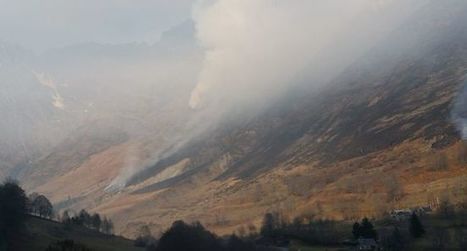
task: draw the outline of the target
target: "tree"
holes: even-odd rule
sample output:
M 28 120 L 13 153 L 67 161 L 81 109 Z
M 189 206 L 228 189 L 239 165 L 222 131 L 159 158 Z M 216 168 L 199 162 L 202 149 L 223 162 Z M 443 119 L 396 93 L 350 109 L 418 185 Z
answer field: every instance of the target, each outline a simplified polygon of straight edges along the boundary
M 111 220 L 106 217 L 105 216 L 102 222 L 102 232 L 106 234 L 113 234 L 113 227 L 114 229 L 113 222 Z
M 441 215 L 446 218 L 448 218 L 452 217 L 455 213 L 454 207 L 447 198 L 443 198 L 440 203 L 439 205 L 438 212 Z
M 51 218 L 53 214 L 53 207 L 49 200 L 43 195 L 37 195 L 31 204 L 31 213 L 39 216 L 43 218 Z
M 247 242 L 241 239 L 235 235 L 231 235 L 227 243 L 227 251 L 251 251 L 256 250 L 254 244 L 250 242 Z
M 27 208 L 27 198 L 23 189 L 19 186 L 17 182 L 12 180 L 8 180 L 0 185 L 0 248 L 2 248 L 2 242 L 7 245 L 10 240 L 16 236 L 17 231 L 22 227 L 26 218 Z
M 34 192 L 28 195 L 28 199 L 27 203 L 28 201 L 27 207 L 28 212 L 33 213 L 32 203 L 40 194 L 36 193 L 38 192 Z
M 158 244 L 156 251 L 197 251 L 201 250 L 206 251 L 219 251 L 223 250 L 219 240 L 215 235 L 204 229 L 204 227 L 199 223 L 195 223 L 191 225 L 186 224 L 182 221 L 177 221 L 173 223 L 170 229 L 165 232 L 161 237 Z
M 70 211 L 66 210 L 62 213 L 62 217 L 61 215 L 60 220 L 62 223 L 69 224 L 71 222 L 71 218 L 69 214 L 69 212 Z
M 360 224 L 357 222 L 356 221 L 353 225 L 352 230 L 352 232 L 354 239 L 358 239 L 359 238 L 361 234 L 360 233 Z
M 412 213 L 409 224 L 409 230 L 413 238 L 418 238 L 422 237 L 425 233 L 424 227 L 423 226 L 420 221 L 418 217 L 415 213 Z
M 361 223 L 361 237 L 366 238 L 370 238 L 377 239 L 377 233 L 372 224 L 368 219 L 369 218 L 364 218 Z
M 398 227 L 394 227 L 394 228 L 391 234 L 383 240 L 383 245 L 385 249 L 386 250 L 395 251 L 399 251 L 404 250 L 404 244 L 405 244 L 403 236 L 400 231 Z
M 354 237 L 354 238 L 358 239 L 359 238 L 368 238 L 377 239 L 377 233 L 372 224 L 368 219 L 369 218 L 365 218 L 361 221 L 360 225 L 357 221 L 353 226 L 352 233 Z
M 276 219 L 272 213 L 268 213 L 264 216 L 262 225 L 260 231 L 261 235 L 265 236 L 266 237 L 270 237 L 274 235 L 274 233 L 277 223 L 276 224 Z
M 83 225 L 87 227 L 92 227 L 91 216 L 86 210 L 82 209 L 79 213 L 78 216 L 79 220 L 82 224 Z
M 96 213 L 91 216 L 91 224 L 93 228 L 94 229 L 98 231 L 100 231 L 102 222 L 100 215 L 97 213 Z
M 156 242 L 155 238 L 153 237 L 150 229 L 149 226 L 145 225 L 144 225 L 140 227 L 138 231 L 137 237 L 135 240 L 134 245 L 138 247 L 147 247 Z

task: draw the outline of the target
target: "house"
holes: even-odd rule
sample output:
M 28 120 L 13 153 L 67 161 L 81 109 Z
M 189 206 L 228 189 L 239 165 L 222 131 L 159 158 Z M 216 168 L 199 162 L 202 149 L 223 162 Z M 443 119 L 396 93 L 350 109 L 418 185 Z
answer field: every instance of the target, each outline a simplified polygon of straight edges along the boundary
M 358 242 L 357 249 L 363 251 L 371 251 L 378 250 L 378 245 L 375 239 L 361 238 L 356 242 Z

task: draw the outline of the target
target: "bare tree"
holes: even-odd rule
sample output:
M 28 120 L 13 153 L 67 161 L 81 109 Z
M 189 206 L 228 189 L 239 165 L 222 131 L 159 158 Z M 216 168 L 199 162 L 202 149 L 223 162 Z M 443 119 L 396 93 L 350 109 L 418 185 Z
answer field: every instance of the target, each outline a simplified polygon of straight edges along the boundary
M 108 234 L 113 234 L 113 227 L 114 229 L 113 222 L 111 220 L 106 217 L 105 216 L 102 222 L 102 232 Z
M 46 197 L 42 195 L 39 195 L 32 201 L 31 206 L 31 213 L 32 213 L 41 217 L 46 218 L 51 218 L 53 215 L 53 207 L 51 203 Z

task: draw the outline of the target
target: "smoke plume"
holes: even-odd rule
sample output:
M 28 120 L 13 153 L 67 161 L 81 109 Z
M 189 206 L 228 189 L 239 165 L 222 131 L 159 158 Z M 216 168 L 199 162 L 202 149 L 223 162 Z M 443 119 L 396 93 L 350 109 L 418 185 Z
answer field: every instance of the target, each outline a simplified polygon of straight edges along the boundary
M 455 105 L 454 104 L 453 115 L 454 123 L 455 123 L 458 129 L 461 134 L 463 140 L 467 140 L 467 82 L 465 82 L 463 88 L 460 92 L 457 98 Z
M 307 79 L 311 85 L 319 86 L 325 82 L 322 77 L 332 78 L 329 73 L 337 74 L 341 69 L 347 66 L 396 26 L 422 1 L 329 0 L 325 1 L 309 0 L 283 1 L 259 0 L 255 1 L 245 0 L 218 0 L 216 1 L 200 1 L 194 9 L 193 17 L 196 23 L 197 37 L 202 46 L 206 49 L 204 62 L 196 86 L 192 92 L 189 104 L 192 108 L 200 108 L 211 105 L 222 107 L 233 105 L 256 104 L 265 100 L 270 100 L 283 91 L 305 72 L 315 72 L 313 79 Z

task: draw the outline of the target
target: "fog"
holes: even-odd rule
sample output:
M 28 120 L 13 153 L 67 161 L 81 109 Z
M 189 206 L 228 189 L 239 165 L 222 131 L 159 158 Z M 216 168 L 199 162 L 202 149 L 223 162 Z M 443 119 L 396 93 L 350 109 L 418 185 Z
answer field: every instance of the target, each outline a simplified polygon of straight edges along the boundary
M 182 22 L 189 17 L 193 0 L 179 0 L 175 1 L 165 0 L 140 0 L 136 3 L 130 0 L 101 0 L 97 1 L 87 0 L 73 0 L 69 1 L 51 0 L 30 0 L 26 1 L 0 0 L 0 40 L 17 44 L 36 51 L 43 51 L 56 47 L 62 47 L 85 42 L 114 43 L 143 42 L 153 43 L 159 39 L 161 33 L 170 27 Z
M 123 188 L 130 177 L 177 151 L 191 140 L 214 128 L 231 110 L 255 112 L 258 107 L 267 107 L 293 86 L 302 85 L 317 91 L 330 83 L 355 62 L 384 41 L 408 19 L 432 0 L 297 0 L 291 1 L 267 0 L 137 1 L 56 1 L 52 0 L 24 2 L 3 0 L 0 13 L 1 40 L 8 42 L 0 51 L 1 95 L 20 102 L 3 103 L 6 108 L 0 110 L 7 117 L 16 117 L 12 122 L 1 124 L 2 128 L 14 128 L 15 134 L 32 133 L 27 140 L 33 142 L 27 148 L 41 148 L 21 157 L 1 156 L 3 161 L 9 161 L 10 171 L 23 159 L 31 162 L 54 149 L 57 144 L 80 128 L 98 123 L 126 132 L 132 142 L 127 154 L 127 160 L 120 170 L 120 174 L 108 188 Z M 28 124 L 31 120 L 41 125 L 42 130 L 22 129 L 17 125 Z M 17 110 L 28 105 L 37 107 L 30 112 Z M 21 81 L 16 77 L 22 74 L 30 77 Z M 399 51 L 398 47 L 388 47 L 386 51 Z M 25 98 L 24 93 L 29 88 L 31 98 Z

